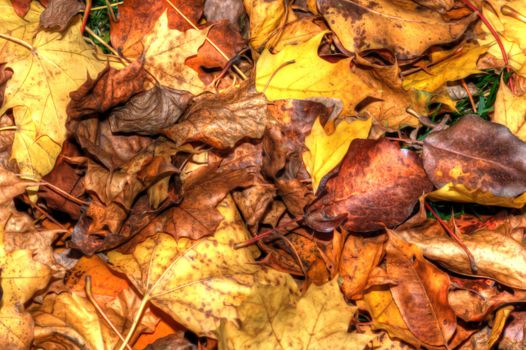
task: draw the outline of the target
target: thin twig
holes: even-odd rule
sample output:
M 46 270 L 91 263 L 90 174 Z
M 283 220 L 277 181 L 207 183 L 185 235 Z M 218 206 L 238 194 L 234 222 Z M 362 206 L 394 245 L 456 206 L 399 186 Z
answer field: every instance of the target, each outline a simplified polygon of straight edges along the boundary
M 183 13 L 169 0 L 164 0 L 195 30 L 199 30 L 199 28 Z M 207 35 L 204 39 L 209 42 L 228 63 L 231 59 L 225 54 L 223 50 L 218 47 Z M 246 80 L 248 79 L 244 73 L 234 64 L 233 63 L 232 67 L 236 73 L 243 79 L 241 80 Z
M 477 113 L 477 108 L 471 92 L 469 88 L 464 79 L 461 79 L 461 83 L 466 92 L 471 104 L 472 108 L 475 113 Z
M 27 42 L 21 39 L 5 34 L 0 33 L 0 38 L 2 38 L 6 40 L 11 41 L 20 45 L 32 51 L 34 50 L 34 47 Z
M 107 5 L 103 5 L 103 6 L 92 7 L 91 10 L 91 11 L 95 11 L 102 10 L 107 8 Z M 118 2 L 110 4 L 111 7 L 117 7 L 123 4 L 124 2 L 122 1 L 120 2 Z M 83 12 L 86 10 L 81 10 L 78 12 Z
M 92 5 L 92 0 L 86 0 L 86 6 L 84 12 L 82 23 L 80 31 L 83 34 L 87 24 L 91 9 Z
M 88 298 L 93 305 L 102 317 L 123 343 L 124 345 L 125 343 L 125 339 L 123 335 L 121 334 L 102 309 L 98 304 L 92 293 L 91 284 L 91 276 L 86 274 L 85 279 L 85 292 Z M 132 350 L 132 349 L 127 343 L 126 346 L 128 350 Z
M 108 13 L 112 21 L 113 22 L 117 22 L 118 20 L 109 1 L 110 0 L 105 0 L 106 8 L 107 6 Z
M 283 63 L 278 67 L 276 69 L 271 75 L 268 80 L 263 90 L 262 89 L 263 94 L 267 89 L 269 87 L 270 83 L 275 76 L 278 72 L 278 71 L 287 66 L 296 62 L 295 60 L 290 60 Z

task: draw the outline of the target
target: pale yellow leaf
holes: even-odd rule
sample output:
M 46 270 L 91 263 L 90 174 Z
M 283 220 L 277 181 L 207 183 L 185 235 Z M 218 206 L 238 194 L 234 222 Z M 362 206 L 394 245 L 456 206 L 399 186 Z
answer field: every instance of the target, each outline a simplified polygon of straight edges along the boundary
M 303 160 L 307 170 L 311 176 L 312 180 L 313 191 L 316 192 L 321 180 L 339 164 L 345 156 L 350 145 L 353 140 L 359 138 L 366 139 L 372 126 L 372 119 L 365 120 L 343 121 L 337 125 L 336 129 L 332 134 L 328 134 L 321 125 L 318 118 L 314 124 L 310 133 L 305 140 L 305 145 L 309 151 L 303 152 Z
M 499 206 L 513 208 L 522 208 L 526 203 L 526 193 L 523 194 L 517 197 L 498 197 L 489 192 L 484 192 L 479 189 L 475 190 L 469 190 L 464 185 L 448 183 L 439 189 L 428 194 L 428 198 L 432 200 L 474 203 L 491 206 Z
M 510 88 L 502 81 L 501 82 L 496 98 L 495 107 L 495 111 L 492 117 L 492 121 L 506 126 L 514 134 L 523 141 L 526 141 L 526 95 L 518 96 L 514 95 Z

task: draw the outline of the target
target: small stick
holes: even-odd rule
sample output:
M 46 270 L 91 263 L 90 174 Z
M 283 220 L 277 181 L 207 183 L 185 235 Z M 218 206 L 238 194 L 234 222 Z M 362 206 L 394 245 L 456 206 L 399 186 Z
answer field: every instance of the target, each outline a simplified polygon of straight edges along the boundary
M 273 228 L 265 231 L 243 242 L 241 242 L 234 244 L 234 249 L 238 249 L 246 247 L 255 243 L 261 240 L 262 239 L 267 237 L 279 230 L 282 229 L 286 228 L 289 224 L 293 224 L 291 223 L 297 224 L 297 222 L 303 218 L 303 216 L 299 216 L 295 218 L 294 217 L 293 221 L 285 223 L 284 225 Z
M 117 22 L 118 20 L 109 1 L 110 0 L 105 0 L 105 3 L 110 17 L 113 22 Z
M 85 291 L 88 298 L 93 305 L 102 317 L 123 343 L 125 342 L 124 336 L 120 333 L 102 309 L 98 304 L 92 293 L 91 286 L 91 276 L 86 274 L 85 279 Z M 126 346 L 128 350 L 132 350 L 130 346 L 127 343 Z
M 103 5 L 103 6 L 92 7 L 91 10 L 91 11 L 95 11 L 102 10 L 107 8 L 107 5 Z M 108 5 L 112 7 L 117 7 L 123 4 L 124 2 L 122 1 L 114 3 Z M 82 10 L 79 12 L 83 12 L 86 10 Z
M 477 272 L 478 270 L 474 257 L 468 248 L 462 240 L 439 216 L 426 201 L 425 206 L 432 214 L 441 225 L 446 231 L 452 239 L 456 241 L 456 242 L 465 252 L 468 258 L 472 272 Z
M 80 30 L 82 34 L 83 34 L 86 27 L 89 16 L 91 10 L 92 4 L 92 0 L 86 0 L 86 6 L 84 12 L 81 28 Z
M 472 95 L 469 88 L 464 79 L 461 79 L 461 83 L 466 92 L 471 104 L 472 108 L 475 113 L 477 113 L 477 108 Z

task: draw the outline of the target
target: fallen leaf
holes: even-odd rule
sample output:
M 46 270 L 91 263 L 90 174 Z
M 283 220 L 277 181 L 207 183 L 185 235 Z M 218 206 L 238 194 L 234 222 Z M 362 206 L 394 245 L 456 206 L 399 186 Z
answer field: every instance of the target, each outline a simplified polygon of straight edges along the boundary
M 161 133 L 162 129 L 167 128 L 175 124 L 193 98 L 189 93 L 164 87 L 156 87 L 136 95 L 129 99 L 125 105 L 113 109 L 109 118 L 110 125 L 112 132 L 136 133 L 143 135 L 155 135 Z
M 389 241 L 386 246 L 386 268 L 388 275 L 393 276 L 398 280 L 398 284 L 390 287 L 393 298 L 399 309 L 406 324 L 411 331 L 422 343 L 434 346 L 446 346 L 456 330 L 456 316 L 448 301 L 448 292 L 450 284 L 449 276 L 425 259 L 420 248 L 406 242 L 389 232 Z
M 506 126 L 513 134 L 526 143 L 526 95 L 519 96 L 515 95 L 507 85 L 501 80 L 495 103 L 495 111 L 492 117 L 492 121 Z
M 488 50 L 488 46 L 477 46 L 465 44 L 457 54 L 455 49 L 445 52 L 435 52 L 430 54 L 430 61 L 426 69 L 406 76 L 403 80 L 403 85 L 406 90 L 415 89 L 430 92 L 434 92 L 444 85 L 448 82 L 462 79 L 472 74 L 483 73 L 477 67 L 477 62 L 480 56 Z M 444 60 L 442 59 L 450 55 L 452 56 Z M 440 63 L 433 64 L 438 61 Z
M 27 349 L 31 346 L 33 339 L 34 325 L 33 320 L 30 314 L 26 312 L 22 312 L 15 306 L 2 306 L 0 309 L 0 346 L 4 349 L 12 350 L 19 349 Z
M 109 66 L 102 70 L 94 80 L 89 75 L 87 81 L 83 84 L 75 91 L 71 92 L 70 96 L 71 100 L 67 107 L 67 113 L 70 118 L 78 118 L 84 116 L 108 111 L 111 108 L 123 103 L 136 94 L 142 91 L 146 76 L 143 65 L 140 61 L 136 61 L 122 69 L 116 69 Z
M 153 342 L 144 348 L 144 350 L 197 350 L 197 346 L 191 343 L 188 339 L 184 338 L 184 333 L 182 334 L 171 334 L 161 338 L 158 338 Z
M 348 299 L 357 299 L 361 297 L 368 284 L 369 278 L 374 269 L 378 266 L 384 255 L 385 251 L 384 244 L 386 239 L 385 235 L 365 238 L 351 233 L 347 238 L 342 252 L 339 270 L 341 281 L 341 287 L 343 295 Z
M 462 236 L 462 240 L 473 255 L 478 271 L 475 275 L 493 279 L 505 285 L 520 289 L 526 289 L 526 278 L 524 274 L 526 263 L 526 252 L 521 244 L 510 237 L 506 234 L 508 228 L 504 224 L 493 230 L 483 229 Z M 429 222 L 417 228 L 398 231 L 397 234 L 406 241 L 417 246 L 422 250 L 425 257 L 431 260 L 436 261 L 447 268 L 462 274 L 473 275 L 466 253 L 457 243 L 446 235 L 442 227 L 437 222 Z
M 12 5 L 16 13 L 19 17 L 25 17 L 29 10 L 31 5 L 32 0 L 11 0 Z
M 504 350 L 519 350 L 522 345 L 525 338 L 525 332 L 524 327 L 525 319 L 525 315 L 524 311 L 513 311 L 511 314 L 511 319 L 505 327 L 498 345 L 498 348 Z
M 75 15 L 85 7 L 82 3 L 77 0 L 50 0 L 48 5 L 42 13 L 40 17 L 40 23 L 43 28 L 50 30 L 55 30 L 62 32 L 66 29 Z
M 4 52 L 0 52 L 0 60 L 7 60 L 7 67 L 12 69 L 14 73 L 6 88 L 4 105 L 0 110 L 0 116 L 8 109 L 13 107 L 13 114 L 18 128 L 15 134 L 12 156 L 16 159 L 22 174 L 34 177 L 39 177 L 49 173 L 52 169 L 66 135 L 65 123 L 67 118 L 66 109 L 70 92 L 78 88 L 84 81 L 87 74 L 96 75 L 103 67 L 103 62 L 97 59 L 91 47 L 86 44 L 80 32 L 80 24 L 78 21 L 63 34 L 43 31 L 37 33 L 30 43 L 32 50 L 24 48 L 25 52 L 15 56 L 4 56 Z M 19 19 L 19 25 L 25 25 L 24 19 Z M 39 11 L 43 11 L 39 5 L 34 5 Z M 64 64 L 64 62 L 75 62 L 75 64 Z
M 218 21 L 227 20 L 229 24 L 230 24 L 236 28 L 239 28 L 240 24 L 240 20 L 243 15 L 245 11 L 242 0 L 207 0 L 205 2 L 203 11 L 207 21 L 211 22 Z
M 514 309 L 514 305 L 509 305 L 499 309 L 496 313 L 494 323 L 492 329 L 488 342 L 487 348 L 490 349 L 494 346 L 500 337 L 505 326 L 507 318 Z
M 302 44 L 321 32 L 327 29 L 321 22 L 319 24 L 314 22 L 314 17 L 299 17 L 292 11 L 289 10 L 286 23 L 279 30 L 274 32 L 272 39 L 267 44 L 267 48 L 271 49 L 274 52 L 278 52 L 287 47 L 285 46 Z
M 234 147 L 237 142 L 245 138 L 262 138 L 267 121 L 266 101 L 262 95 L 254 91 L 247 83 L 243 88 L 233 88 L 219 96 L 212 94 L 206 94 L 196 98 L 185 114 L 180 122 L 165 130 L 164 134 L 179 145 L 189 142 L 199 141 L 219 149 L 228 149 Z
M 185 90 L 195 95 L 202 93 L 205 89 L 204 83 L 200 80 L 197 72 L 184 64 L 188 57 L 196 55 L 199 48 L 204 42 L 208 34 L 208 29 L 199 30 L 191 29 L 184 32 L 168 28 L 168 15 L 164 12 L 152 29 L 142 40 L 145 50 L 144 68 L 155 77 L 161 85 L 180 90 Z
M 108 253 L 111 264 L 120 271 L 124 272 L 135 286 L 149 299 L 178 322 L 199 335 L 212 335 L 222 319 L 233 320 L 237 318 L 237 308 L 249 294 L 254 283 L 254 274 L 261 269 L 254 264 L 254 259 L 248 249 L 234 250 L 233 243 L 247 240 L 248 234 L 241 222 L 231 198 L 227 198 L 217 207 L 224 219 L 213 236 L 196 241 L 183 238 L 176 240 L 169 235 L 161 234 L 138 245 L 132 254 L 126 255 L 113 251 Z
M 316 193 L 320 184 L 325 176 L 338 166 L 345 156 L 351 143 L 355 139 L 366 139 L 372 126 L 372 120 L 354 120 L 350 122 L 343 121 L 337 125 L 335 130 L 332 134 L 328 134 L 322 126 L 318 118 L 314 124 L 310 133 L 305 140 L 305 146 L 309 150 L 303 153 L 303 160 L 307 170 L 311 176 L 312 180 L 313 192 Z
M 5 88 L 6 87 L 6 83 L 11 77 L 13 73 L 11 70 L 7 69 L 6 68 L 4 64 L 1 64 L 0 67 L 0 106 L 3 104 Z
M 327 193 L 306 210 L 305 223 L 314 229 L 323 232 L 331 231 L 341 224 L 347 229 L 357 232 L 363 232 L 372 231 L 399 225 L 410 215 L 420 196 L 429 191 L 431 186 L 417 156 L 409 150 L 403 150 L 396 144 L 383 139 L 377 141 L 356 139 L 352 143 L 343 161 L 338 174 L 327 181 Z
M 272 0 L 268 1 L 258 0 L 243 0 L 246 11 L 250 19 L 250 44 L 256 51 L 263 47 L 272 34 L 286 21 L 286 10 L 285 3 L 281 0 Z
M 394 1 L 390 0 L 377 1 L 361 0 L 318 0 L 318 7 L 320 12 L 326 20 L 331 29 L 335 32 L 345 49 L 354 54 L 358 54 L 366 50 L 376 50 L 387 49 L 394 53 L 395 57 L 400 60 L 411 59 L 419 56 L 431 46 L 453 42 L 459 38 L 476 17 L 472 15 L 456 21 L 447 22 L 437 11 L 423 7 L 411 0 Z
M 311 286 L 302 298 L 297 299 L 293 282 L 289 276 L 281 275 L 282 282 L 277 285 L 259 285 L 241 306 L 239 310 L 241 327 L 237 327 L 233 322 L 224 322 L 219 333 L 220 348 L 232 350 L 237 349 L 274 349 L 278 348 L 303 349 L 365 349 L 367 344 L 374 338 L 371 334 L 347 333 L 348 325 L 357 307 L 347 305 L 340 293 L 336 279 L 321 286 Z
M 131 58 L 137 58 L 143 53 L 144 47 L 142 42 L 143 38 L 153 30 L 160 17 L 166 12 L 167 14 L 167 24 L 170 29 L 176 29 L 182 32 L 192 28 L 166 1 L 146 0 L 130 0 L 119 6 L 119 21 L 115 22 L 110 22 L 110 38 L 113 46 L 126 57 Z M 177 7 L 192 23 L 196 24 L 201 16 L 202 12 L 203 0 L 178 0 L 173 2 Z
M 467 115 L 450 128 L 445 130 L 430 134 L 424 140 L 424 148 L 423 155 L 424 167 L 430 179 L 436 187 L 440 188 L 444 186 L 461 185 L 477 194 L 481 192 L 490 194 L 487 198 L 498 197 L 510 198 L 511 203 L 515 197 L 526 192 L 526 179 L 523 175 L 526 171 L 526 144 L 517 138 L 506 128 L 498 124 L 487 122 L 477 116 Z M 452 188 L 448 187 L 448 192 L 441 188 L 440 199 L 458 200 L 463 198 L 454 193 L 450 194 Z M 482 199 L 486 197 L 473 195 L 470 199 L 481 204 L 490 204 Z M 521 196 L 519 208 L 526 203 Z M 430 198 L 436 193 L 432 193 Z

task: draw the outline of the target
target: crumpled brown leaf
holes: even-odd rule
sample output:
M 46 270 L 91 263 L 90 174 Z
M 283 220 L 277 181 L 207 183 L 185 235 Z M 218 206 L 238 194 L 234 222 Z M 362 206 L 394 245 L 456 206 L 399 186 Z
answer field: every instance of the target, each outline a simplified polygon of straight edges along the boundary
M 384 139 L 376 140 L 368 140 L 356 139 L 352 143 L 337 175 L 327 180 L 327 193 L 306 210 L 305 223 L 314 229 L 323 232 L 331 231 L 341 224 L 348 230 L 362 232 L 378 230 L 387 227 L 393 227 L 400 224 L 410 215 L 420 196 L 431 190 L 432 186 L 425 173 L 416 154 L 406 149 L 400 149 L 398 145 Z
M 109 121 L 112 132 L 116 132 L 135 133 L 141 135 L 155 135 L 161 133 L 162 129 L 167 128 L 176 123 L 192 99 L 192 95 L 186 92 L 164 87 L 155 86 L 151 89 L 136 95 L 129 99 L 125 105 L 114 108 L 109 117 Z
M 238 141 L 244 138 L 251 138 L 258 139 L 262 137 L 267 123 L 267 113 L 266 100 L 262 94 L 256 92 L 248 83 L 243 88 L 234 88 L 220 95 L 208 94 L 196 98 L 194 103 L 187 111 L 180 122 L 165 130 L 164 134 L 179 145 L 189 142 L 200 141 L 218 149 L 226 149 L 234 147 Z
M 70 93 L 71 100 L 67 107 L 67 113 L 69 118 L 76 118 L 101 112 L 104 112 L 117 105 L 126 102 L 129 98 L 143 90 L 146 74 L 141 61 L 136 61 L 120 70 L 108 66 L 94 79 L 88 76 L 87 81 L 77 90 Z
M 56 30 L 61 32 L 65 30 L 73 18 L 79 11 L 84 9 L 86 6 L 77 0 L 50 0 L 46 9 L 40 14 L 40 25 L 44 28 L 50 30 Z

